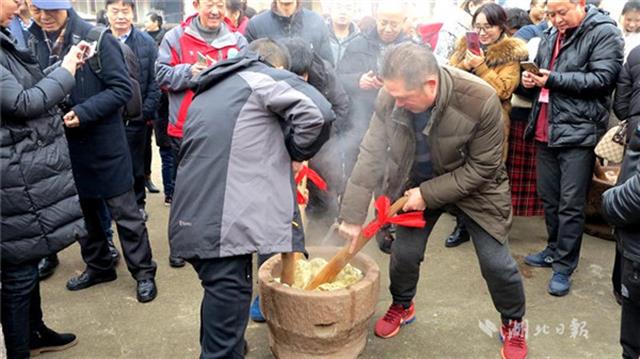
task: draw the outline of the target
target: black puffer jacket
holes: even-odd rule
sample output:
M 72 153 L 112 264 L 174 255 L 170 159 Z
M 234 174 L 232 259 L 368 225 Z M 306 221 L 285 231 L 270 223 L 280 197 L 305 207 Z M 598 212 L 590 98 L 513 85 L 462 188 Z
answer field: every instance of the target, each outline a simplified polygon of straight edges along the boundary
M 626 150 L 621 172 L 618 181 L 618 185 L 603 194 L 603 206 L 602 210 L 609 223 L 615 226 L 615 233 L 616 237 L 623 249 L 623 255 L 627 258 L 636 262 L 640 262 L 640 125 L 632 128 L 629 134 L 631 136 Z
M 633 123 L 629 128 L 633 130 L 640 119 L 640 47 L 637 47 L 631 51 L 620 73 L 617 84 L 613 107 L 615 113 L 618 118 L 622 120 L 629 120 Z
M 376 97 L 379 90 L 362 90 L 359 86 L 360 78 L 367 72 L 372 71 L 377 74 L 381 71 L 383 58 L 382 60 L 384 49 L 389 45 L 385 45 L 379 37 L 375 27 L 366 32 L 361 32 L 349 45 L 345 51 L 343 58 L 338 64 L 337 71 L 340 80 L 349 97 L 350 103 L 350 122 L 361 139 L 369 125 L 369 122 L 373 113 Z M 394 43 L 398 43 L 409 40 L 401 34 Z
M 333 64 L 333 57 L 330 45 L 329 31 L 322 17 L 316 13 L 300 7 L 292 16 L 288 17 L 280 15 L 273 4 L 271 10 L 262 13 L 256 16 L 251 19 L 244 35 L 249 43 L 254 40 L 267 37 L 273 39 L 299 37 L 312 44 L 314 51 L 327 61 Z
M 1 32 L 0 37 L 0 82 L 1 86 L 0 159 L 0 194 L 2 201 L 1 212 L 0 245 L 3 261 L 16 264 L 40 258 L 57 252 L 71 244 L 80 236 L 85 235 L 84 223 L 75 186 L 60 113 L 56 106 L 75 85 L 74 77 L 65 69 L 58 68 L 45 77 L 34 58 L 27 52 L 18 51 L 6 32 Z
M 595 146 L 607 127 L 612 93 L 622 66 L 624 45 L 621 33 L 616 24 L 604 11 L 588 5 L 586 16 L 582 23 L 563 43 L 553 69 L 545 86 L 550 90 L 549 111 L 549 134 L 548 143 L 550 147 L 576 146 Z M 535 61 L 540 68 L 549 69 L 558 32 L 554 27 L 544 32 Z M 536 123 L 541 105 L 537 100 L 539 91 L 535 91 L 534 96 L 535 100 L 525 134 L 526 138 L 534 138 Z

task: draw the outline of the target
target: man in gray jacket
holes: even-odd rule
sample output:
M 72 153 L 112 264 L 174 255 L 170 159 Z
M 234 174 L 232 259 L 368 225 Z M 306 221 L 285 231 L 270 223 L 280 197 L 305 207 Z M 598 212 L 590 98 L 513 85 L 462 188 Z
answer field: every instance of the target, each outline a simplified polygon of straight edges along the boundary
M 198 77 L 195 95 L 186 120 L 169 226 L 171 252 L 194 266 L 205 290 L 201 312 L 201 358 L 244 358 L 244 332 L 247 326 L 252 290 L 252 253 L 262 254 L 304 251 L 304 237 L 293 185 L 292 161 L 303 161 L 312 157 L 327 139 L 334 116 L 330 105 L 323 96 L 301 78 L 287 71 L 271 68 L 254 52 L 242 52 L 237 57 L 223 61 L 205 71 Z
M 483 275 L 495 307 L 500 313 L 502 321 L 500 332 L 503 339 L 502 358 L 525 359 L 527 352 L 524 323 L 525 296 L 521 277 L 507 244 L 512 217 L 512 211 L 507 173 L 502 160 L 502 115 L 500 102 L 494 90 L 477 77 L 452 68 L 439 68 L 432 51 L 415 44 L 405 43 L 393 46 L 386 52 L 381 76 L 384 86 L 377 98 L 375 111 L 368 131 L 362 143 L 358 160 L 349 180 L 342 202 L 340 232 L 354 242 L 362 230 L 373 192 L 381 188 L 383 193 L 395 200 L 404 194 L 408 199 L 403 211 L 423 211 L 427 224 L 424 228 L 398 227 L 390 249 L 390 289 L 393 302 L 386 314 L 376 322 L 375 334 L 383 338 L 395 337 L 402 325 L 415 320 L 414 298 L 428 238 L 444 207 L 457 215 L 469 229 Z

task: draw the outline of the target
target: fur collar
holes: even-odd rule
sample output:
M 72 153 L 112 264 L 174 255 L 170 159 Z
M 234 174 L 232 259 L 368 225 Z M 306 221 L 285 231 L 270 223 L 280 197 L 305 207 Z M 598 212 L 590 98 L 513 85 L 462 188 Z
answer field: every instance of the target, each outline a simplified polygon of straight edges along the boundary
M 526 45 L 521 39 L 506 36 L 491 45 L 490 45 L 484 50 L 485 56 L 485 62 L 488 67 L 493 68 L 510 63 L 515 62 L 526 61 L 529 56 Z M 458 42 L 458 45 L 453 56 L 460 63 L 464 58 L 467 47 L 466 37 L 462 37 Z

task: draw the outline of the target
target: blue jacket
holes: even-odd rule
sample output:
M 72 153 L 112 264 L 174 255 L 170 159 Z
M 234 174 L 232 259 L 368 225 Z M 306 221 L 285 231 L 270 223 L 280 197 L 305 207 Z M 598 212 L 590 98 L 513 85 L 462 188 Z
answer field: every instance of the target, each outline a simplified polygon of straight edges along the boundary
M 66 132 L 74 176 L 80 198 L 111 198 L 131 190 L 133 185 L 132 166 L 122 118 L 122 108 L 132 95 L 130 84 L 121 48 L 114 36 L 104 36 L 99 53 L 103 70 L 98 76 L 87 63 L 76 72 L 76 86 L 72 91 L 67 105 L 74 111 L 80 120 L 80 126 L 76 128 L 66 128 Z M 71 45 L 78 42 L 86 37 L 92 26 L 81 18 L 70 8 L 65 33 L 63 55 L 67 53 Z M 32 48 L 42 68 L 49 66 L 49 49 L 44 39 L 45 33 L 35 22 L 30 29 L 33 35 Z
M 28 48 L 28 41 L 29 35 L 28 31 L 24 29 L 21 19 L 17 15 L 10 23 L 8 27 L 10 31 L 12 36 L 17 42 L 17 48 L 24 49 Z
M 538 37 L 542 37 L 544 32 L 548 27 L 548 21 L 543 21 L 538 24 L 533 24 L 524 26 L 517 31 L 513 36 L 514 37 L 519 38 L 527 42 L 534 38 Z
M 156 111 L 158 107 L 161 94 L 159 87 L 155 79 L 155 63 L 157 58 L 158 52 L 155 42 L 148 33 L 140 31 L 134 27 L 131 33 L 125 42 L 133 51 L 138 58 L 140 66 L 140 72 L 141 78 L 140 85 L 143 102 L 143 116 L 145 120 L 156 119 L 157 115 Z

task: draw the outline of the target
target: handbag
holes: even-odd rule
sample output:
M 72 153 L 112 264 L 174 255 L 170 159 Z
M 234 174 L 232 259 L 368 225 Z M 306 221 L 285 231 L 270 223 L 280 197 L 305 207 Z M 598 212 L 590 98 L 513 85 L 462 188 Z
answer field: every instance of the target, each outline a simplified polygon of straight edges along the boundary
M 627 132 L 628 122 L 626 120 L 608 130 L 596 146 L 594 152 L 599 157 L 610 162 L 617 163 L 621 163 L 623 159 Z

